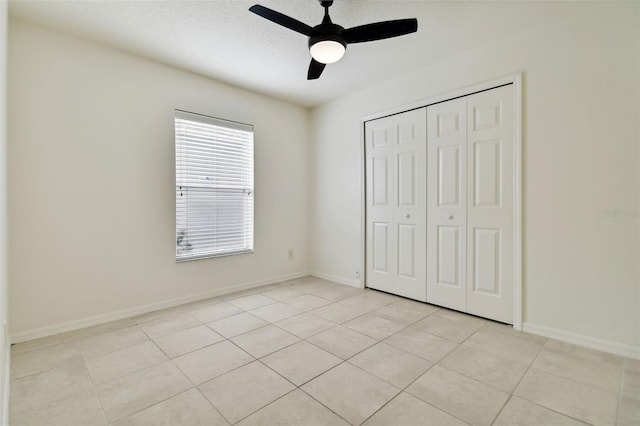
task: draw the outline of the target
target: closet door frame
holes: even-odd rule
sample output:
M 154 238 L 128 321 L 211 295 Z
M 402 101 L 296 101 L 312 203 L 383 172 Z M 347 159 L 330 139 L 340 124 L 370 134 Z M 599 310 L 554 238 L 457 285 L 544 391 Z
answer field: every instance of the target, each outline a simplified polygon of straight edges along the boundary
M 522 254 L 523 249 L 522 242 L 522 72 L 512 74 L 490 80 L 396 107 L 374 114 L 362 117 L 360 124 L 360 141 L 361 211 L 361 246 L 359 287 L 366 287 L 366 175 L 365 164 L 366 160 L 365 143 L 365 122 L 442 102 L 507 85 L 513 85 L 514 124 L 513 129 L 513 200 L 514 204 L 513 215 L 513 328 L 522 331 L 522 310 L 523 302 L 522 279 L 523 275 Z

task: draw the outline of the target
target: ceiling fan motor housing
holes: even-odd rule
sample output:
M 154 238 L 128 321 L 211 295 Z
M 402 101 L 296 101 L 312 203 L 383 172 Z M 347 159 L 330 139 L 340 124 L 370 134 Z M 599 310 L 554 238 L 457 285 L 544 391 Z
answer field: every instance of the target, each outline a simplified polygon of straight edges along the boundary
M 309 37 L 309 48 L 315 44 L 321 41 L 335 41 L 341 44 L 346 48 L 348 44 L 342 35 L 343 30 L 345 29 L 341 26 L 336 24 L 330 23 L 323 23 L 318 25 L 313 28 L 310 36 Z

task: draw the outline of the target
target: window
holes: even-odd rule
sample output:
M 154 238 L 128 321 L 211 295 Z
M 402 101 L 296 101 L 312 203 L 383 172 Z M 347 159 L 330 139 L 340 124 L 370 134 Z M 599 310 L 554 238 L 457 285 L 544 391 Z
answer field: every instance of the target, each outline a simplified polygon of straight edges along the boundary
M 253 167 L 253 126 L 177 110 L 175 116 L 176 204 L 176 260 L 180 261 L 219 256 L 253 252 L 253 218 L 254 214 L 253 193 L 254 186 Z

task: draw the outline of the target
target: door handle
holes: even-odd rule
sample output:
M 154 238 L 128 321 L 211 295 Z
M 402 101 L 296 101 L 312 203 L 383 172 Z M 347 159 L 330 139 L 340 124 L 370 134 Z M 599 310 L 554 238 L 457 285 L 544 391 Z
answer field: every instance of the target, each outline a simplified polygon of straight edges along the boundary
M 410 218 L 410 214 L 406 213 L 408 214 L 405 214 L 405 218 L 409 219 Z
M 453 215 L 449 215 L 448 218 L 449 220 L 453 220 L 454 218 L 454 216 Z

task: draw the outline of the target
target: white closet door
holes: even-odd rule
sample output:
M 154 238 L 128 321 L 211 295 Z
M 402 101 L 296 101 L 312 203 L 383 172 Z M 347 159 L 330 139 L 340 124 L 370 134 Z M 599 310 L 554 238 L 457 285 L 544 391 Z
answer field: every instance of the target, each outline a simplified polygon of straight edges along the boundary
M 397 133 L 394 123 L 388 117 L 365 123 L 366 178 L 366 282 L 368 287 L 386 289 L 391 286 L 393 278 L 393 272 L 396 268 L 396 262 L 392 255 L 392 249 L 395 245 L 394 220 L 393 180 L 394 170 L 394 147 L 397 141 Z
M 427 253 L 427 302 L 463 311 L 466 309 L 466 205 L 467 201 L 466 188 L 467 127 L 466 98 L 461 98 L 433 105 L 427 108 L 428 151 L 427 156 L 428 160 Z
M 512 85 L 479 93 L 467 97 L 468 170 L 467 181 L 467 258 L 468 262 L 467 297 L 467 312 L 484 317 L 504 322 L 511 323 L 513 319 L 513 118 L 513 102 Z
M 426 266 L 424 261 L 426 253 L 426 109 L 415 110 L 365 123 L 366 163 L 366 260 L 367 266 L 366 283 L 369 287 L 422 301 L 426 301 Z

